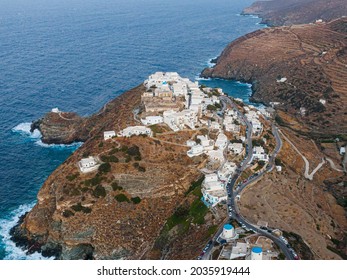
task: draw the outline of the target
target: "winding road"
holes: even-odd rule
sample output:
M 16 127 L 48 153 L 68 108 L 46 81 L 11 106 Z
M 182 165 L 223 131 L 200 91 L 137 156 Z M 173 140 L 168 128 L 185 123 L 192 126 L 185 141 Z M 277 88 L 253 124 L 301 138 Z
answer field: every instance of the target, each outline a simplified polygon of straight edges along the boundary
M 227 203 L 228 207 L 228 215 L 231 219 L 235 219 L 240 224 L 253 231 L 269 238 L 281 249 L 287 259 L 292 260 L 294 259 L 294 255 L 283 241 L 279 238 L 273 235 L 266 230 L 264 230 L 257 226 L 251 223 L 241 215 L 237 204 L 236 199 L 246 187 L 262 177 L 266 173 L 272 171 L 275 164 L 275 159 L 282 147 L 282 141 L 280 137 L 278 128 L 274 125 L 272 125 L 272 131 L 276 141 L 276 146 L 274 151 L 270 158 L 268 165 L 265 171 L 257 173 L 259 174 L 251 178 L 245 183 L 240 185 L 235 188 L 235 185 L 242 172 L 246 169 L 252 158 L 252 126 L 245 117 L 238 109 L 236 105 L 231 101 L 229 97 L 223 96 L 220 98 L 223 103 L 223 108 L 225 108 L 227 104 L 231 105 L 237 112 L 240 119 L 246 124 L 247 128 L 246 133 L 247 133 L 246 156 L 237 170 L 227 184 L 226 188 L 228 193 L 228 199 Z M 205 255 L 200 259 L 211 259 L 212 245 L 221 233 L 223 229 L 224 222 L 210 241 L 205 247 Z

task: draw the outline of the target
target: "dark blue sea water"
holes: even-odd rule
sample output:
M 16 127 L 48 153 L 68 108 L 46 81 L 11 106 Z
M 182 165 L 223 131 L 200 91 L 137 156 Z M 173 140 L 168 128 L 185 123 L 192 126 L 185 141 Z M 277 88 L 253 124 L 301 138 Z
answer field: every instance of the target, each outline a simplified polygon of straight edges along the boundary
M 240 16 L 240 11 L 254 0 L 166 0 L 0 0 L 0 171 L 0 259 L 15 259 L 40 258 L 40 255 L 28 256 L 9 241 L 8 230 L 16 223 L 18 216 L 31 208 L 35 202 L 37 192 L 42 184 L 52 171 L 68 157 L 77 146 L 45 146 L 41 144 L 37 133 L 31 134 L 28 131 L 30 123 L 54 107 L 67 111 L 75 111 L 82 115 L 87 115 L 101 108 L 104 103 L 140 83 L 150 74 L 156 71 L 175 71 L 191 79 L 195 79 L 211 58 L 216 57 L 229 42 L 236 38 L 261 27 L 257 18 Z M 247 99 L 250 92 L 250 87 L 233 82 L 223 82 L 229 93 Z M 220 81 L 208 81 L 220 86 Z

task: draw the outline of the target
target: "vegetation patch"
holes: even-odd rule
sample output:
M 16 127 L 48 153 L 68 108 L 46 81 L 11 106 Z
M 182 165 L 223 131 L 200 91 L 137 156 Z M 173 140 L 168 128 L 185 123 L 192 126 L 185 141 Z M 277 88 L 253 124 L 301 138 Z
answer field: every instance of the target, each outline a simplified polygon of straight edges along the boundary
M 63 213 L 63 217 L 68 218 L 74 216 L 74 212 L 72 212 L 72 211 L 67 209 L 67 211 L 66 209 Z
M 201 187 L 202 183 L 204 179 L 204 176 L 202 176 L 202 177 L 198 179 L 199 180 L 193 182 L 190 186 L 188 190 L 185 192 L 185 196 L 186 196 L 190 193 L 194 191 L 196 189 L 200 187 Z
M 119 160 L 116 156 L 112 155 L 109 156 L 103 155 L 100 157 L 101 161 L 102 161 L 106 163 L 112 162 L 116 163 L 120 161 Z
M 75 211 L 76 212 L 82 212 L 88 214 L 86 213 L 91 213 L 92 209 L 89 207 L 85 207 L 80 204 L 82 203 L 77 203 L 79 204 L 76 204 L 72 206 L 71 205 L 71 209 Z
M 106 192 L 105 188 L 100 185 L 96 186 L 96 187 L 93 192 L 93 196 L 97 198 L 104 197 L 106 196 Z
M 66 179 L 69 181 L 74 181 L 79 175 L 79 173 L 74 173 L 76 174 L 68 175 L 67 174 Z
M 132 197 L 131 200 L 134 204 L 139 204 L 141 202 L 141 198 L 139 197 Z
M 124 189 L 120 186 L 118 184 L 115 180 L 114 182 L 112 182 L 111 186 L 113 190 L 113 191 L 122 190 Z
M 130 202 L 127 196 L 123 194 L 119 194 L 115 196 L 115 199 L 119 202 L 128 202 L 128 203 Z
M 111 167 L 110 163 L 106 162 L 108 163 L 102 163 L 99 167 L 98 169 L 100 173 L 107 173 L 111 171 Z

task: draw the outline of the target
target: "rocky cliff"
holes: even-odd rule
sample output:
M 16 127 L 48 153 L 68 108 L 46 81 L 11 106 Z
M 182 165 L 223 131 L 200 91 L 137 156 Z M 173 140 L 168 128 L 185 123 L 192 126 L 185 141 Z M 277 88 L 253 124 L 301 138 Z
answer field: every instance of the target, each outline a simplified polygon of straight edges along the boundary
M 201 177 L 199 168 L 204 158 L 192 160 L 186 155 L 187 148 L 176 144 L 188 140 L 193 132 L 178 132 L 173 135 L 172 144 L 168 143 L 171 136 L 166 134 L 166 144 L 161 143 L 159 135 L 156 139 L 148 137 L 115 138 L 104 142 L 102 132 L 106 130 L 118 130 L 136 124 L 132 110 L 139 105 L 143 87 L 139 86 L 108 103 L 99 113 L 87 118 L 82 118 L 70 113 L 49 113 L 38 124 L 47 142 L 67 143 L 77 140 L 87 140 L 83 145 L 50 175 L 38 193 L 38 201 L 34 208 L 22 218 L 18 226 L 12 230 L 13 240 L 31 252 L 39 251 L 46 255 L 52 255 L 59 259 L 139 259 L 152 250 L 154 244 L 167 220 L 180 204 L 192 182 Z M 104 163 L 98 171 L 85 174 L 79 172 L 77 161 L 90 155 L 96 156 Z M 188 253 L 190 259 L 197 250 L 193 250 Z M 156 256 L 160 259 L 160 252 Z
M 327 23 L 300 25 L 285 27 L 279 27 L 262 29 L 246 35 L 234 41 L 228 45 L 217 60 L 217 64 L 212 68 L 205 69 L 202 73 L 202 77 L 209 77 L 242 80 L 253 84 L 253 100 L 265 103 L 277 102 L 281 104 L 278 108 L 288 113 L 300 123 L 304 125 L 300 130 L 317 135 L 331 135 L 346 134 L 347 128 L 346 120 L 347 96 L 347 19 L 344 18 Z
M 347 15 L 347 4 L 345 0 L 328 0 L 330 1 L 322 0 L 276 0 L 272 1 L 257 1 L 243 11 L 243 14 L 259 15 L 262 19 L 262 23 L 272 26 L 290 25 L 294 24 L 311 23 L 319 19 L 326 21 L 330 21 Z

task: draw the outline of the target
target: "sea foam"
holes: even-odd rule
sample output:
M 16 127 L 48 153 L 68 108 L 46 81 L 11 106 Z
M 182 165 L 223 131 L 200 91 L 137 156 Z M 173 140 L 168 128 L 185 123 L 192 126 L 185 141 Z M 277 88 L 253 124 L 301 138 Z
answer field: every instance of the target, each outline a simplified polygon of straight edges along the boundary
M 16 246 L 14 242 L 11 240 L 10 231 L 18 222 L 20 217 L 24 214 L 32 209 L 35 203 L 20 205 L 15 211 L 11 212 L 9 216 L 0 220 L 0 237 L 1 241 L 5 246 L 5 259 L 10 260 L 33 260 L 54 259 L 52 258 L 47 258 L 43 257 L 40 253 L 27 254 L 27 251 L 20 248 Z
M 12 130 L 14 132 L 20 133 L 20 134 L 28 136 L 33 139 L 37 139 L 42 137 L 42 136 L 39 130 L 35 129 L 32 133 L 31 130 L 30 132 L 32 123 L 27 122 L 21 123 L 14 127 Z

